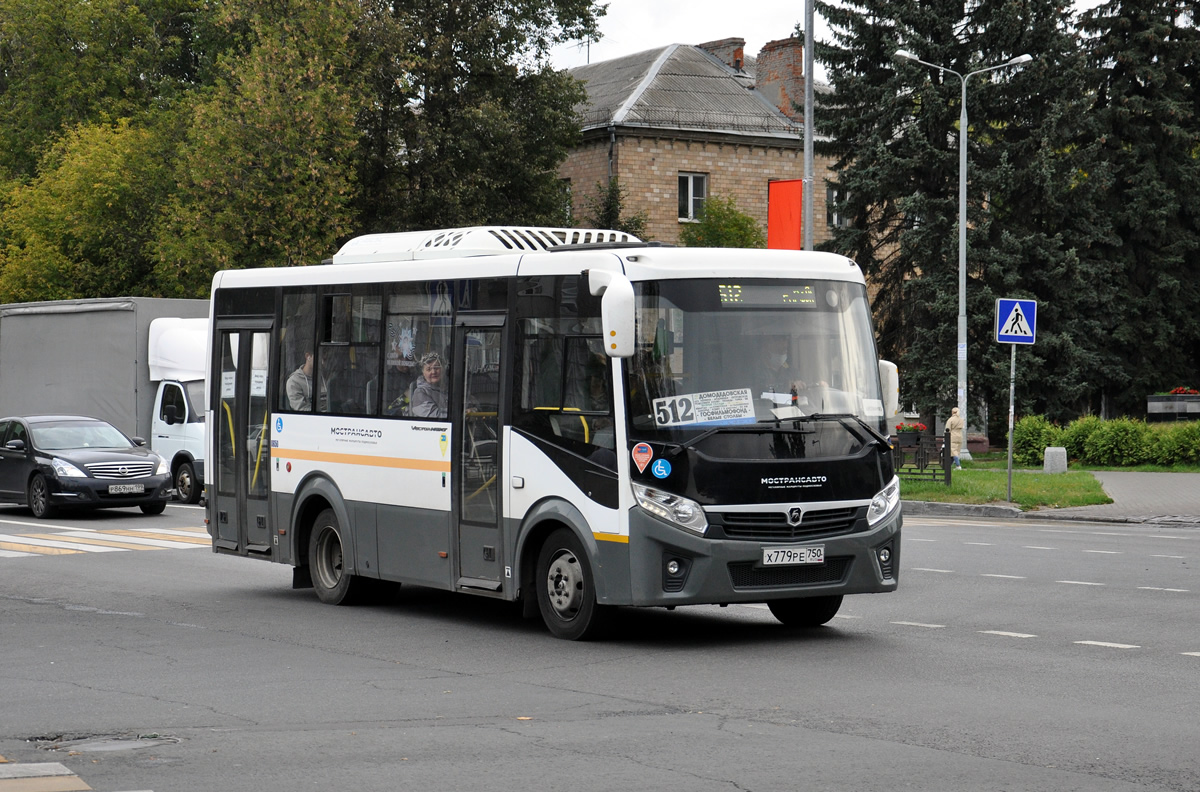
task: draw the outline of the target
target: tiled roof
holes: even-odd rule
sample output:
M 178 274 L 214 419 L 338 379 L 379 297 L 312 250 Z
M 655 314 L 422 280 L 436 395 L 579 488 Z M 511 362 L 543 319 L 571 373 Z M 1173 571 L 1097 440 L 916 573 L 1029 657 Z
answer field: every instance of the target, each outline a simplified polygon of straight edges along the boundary
M 746 135 L 796 138 L 801 129 L 748 84 L 744 74 L 735 71 L 708 53 L 693 46 L 675 44 L 664 47 L 572 69 L 569 73 L 586 83 L 589 98 L 580 109 L 584 119 L 583 130 L 615 126 L 640 126 L 657 129 L 690 130 Z

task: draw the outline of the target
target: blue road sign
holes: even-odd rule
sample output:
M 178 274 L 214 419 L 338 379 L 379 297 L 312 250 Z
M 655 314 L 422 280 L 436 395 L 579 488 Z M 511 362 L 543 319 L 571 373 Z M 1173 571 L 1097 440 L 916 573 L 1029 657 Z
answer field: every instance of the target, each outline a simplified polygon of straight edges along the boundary
M 996 315 L 995 338 L 998 343 L 1025 344 L 1035 344 L 1036 331 L 1037 302 L 1033 300 L 1009 299 L 1001 298 L 996 300 Z

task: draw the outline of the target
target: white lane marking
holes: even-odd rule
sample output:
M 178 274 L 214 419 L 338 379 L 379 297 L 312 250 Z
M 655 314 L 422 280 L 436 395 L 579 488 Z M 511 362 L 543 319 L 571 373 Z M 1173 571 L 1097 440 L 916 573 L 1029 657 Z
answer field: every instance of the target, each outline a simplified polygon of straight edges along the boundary
M 1200 657 L 1200 652 L 1183 652 L 1182 655 L 1189 656 Z
M 905 542 L 922 542 L 935 543 L 939 540 L 932 539 L 918 538 L 905 536 L 904 539 Z
M 1101 554 L 1123 554 L 1123 552 L 1119 551 L 1092 550 L 1091 550 L 1085 550 L 1084 553 Z
M 995 578 L 1006 579 L 1023 580 L 1028 578 L 1022 576 L 988 573 L 982 573 L 981 576 Z
M 965 545 L 980 546 L 996 546 L 992 543 L 976 542 L 964 542 Z
M 1157 591 L 1177 593 L 1188 593 L 1189 590 L 1185 589 L 1142 586 L 1141 586 L 1137 588 L 1140 590 Z
M 911 626 L 932 629 L 940 629 L 945 627 L 946 625 L 921 623 L 908 621 L 892 621 L 891 624 L 906 626 Z
M 1067 580 L 1058 580 L 1057 583 L 1077 585 L 1090 586 L 1105 586 L 1106 584 L 1094 582 L 1079 581 Z
M 1092 641 L 1075 641 L 1074 643 L 1078 645 L 1084 645 L 1120 649 L 1136 649 L 1141 647 L 1137 645 L 1123 644 L 1119 643 Z
M 1023 549 L 1046 550 L 1054 550 L 1057 548 L 1042 546 L 1023 546 Z
M 861 619 L 862 617 L 857 615 L 841 614 L 836 614 L 834 618 L 843 619 Z
M 42 539 L 24 536 L 0 534 L 0 541 L 4 541 L 28 545 L 74 550 L 88 552 L 121 552 L 123 549 L 81 543 Z
M 1005 637 L 1022 638 L 1035 638 L 1038 636 L 1031 634 L 990 630 L 986 630 L 982 631 L 978 631 L 982 634 L 987 634 Z
M 0 557 L 11 558 L 36 555 L 36 554 L 17 551 L 4 550 L 0 549 Z
M 1151 555 L 1151 557 L 1178 560 L 1182 560 L 1186 559 L 1186 556 L 1168 555 Z
M 940 573 L 952 573 L 952 570 L 929 568 L 912 567 L 909 571 L 922 571 Z
M 111 541 L 170 549 L 181 549 L 203 547 L 207 545 L 174 541 L 165 539 L 159 539 L 103 533 L 91 531 L 68 531 L 61 534 L 65 536 L 73 536 L 79 538 L 97 538 L 101 536 Z

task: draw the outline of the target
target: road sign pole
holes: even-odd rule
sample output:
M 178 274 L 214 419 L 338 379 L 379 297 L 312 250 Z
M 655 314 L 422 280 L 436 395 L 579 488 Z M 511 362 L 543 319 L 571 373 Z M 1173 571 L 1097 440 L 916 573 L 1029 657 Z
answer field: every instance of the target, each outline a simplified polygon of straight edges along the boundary
M 1011 343 L 1010 388 L 1010 397 L 1008 415 L 1008 468 L 1007 501 L 1012 502 L 1013 451 L 1014 409 L 1016 345 Z

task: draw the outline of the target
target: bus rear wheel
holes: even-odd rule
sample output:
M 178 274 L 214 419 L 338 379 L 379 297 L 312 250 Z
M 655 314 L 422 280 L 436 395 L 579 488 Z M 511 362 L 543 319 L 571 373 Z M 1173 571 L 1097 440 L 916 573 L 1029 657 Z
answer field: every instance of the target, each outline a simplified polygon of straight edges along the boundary
M 842 595 L 774 600 L 767 603 L 772 614 L 783 624 L 790 627 L 805 628 L 813 628 L 822 626 L 832 620 L 840 608 L 843 599 Z
M 345 560 L 340 527 L 336 516 L 330 508 L 319 513 L 313 527 L 309 547 L 309 567 L 314 588 L 320 600 L 326 603 L 338 605 L 354 604 L 364 583 L 345 569 Z
M 539 554 L 536 570 L 537 600 L 543 620 L 554 636 L 569 640 L 585 640 L 598 637 L 611 616 L 611 607 L 597 603 L 593 576 L 584 550 L 578 538 L 569 529 L 558 529 L 548 537 Z

